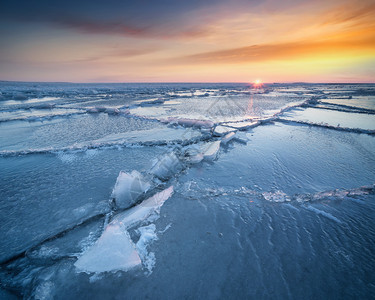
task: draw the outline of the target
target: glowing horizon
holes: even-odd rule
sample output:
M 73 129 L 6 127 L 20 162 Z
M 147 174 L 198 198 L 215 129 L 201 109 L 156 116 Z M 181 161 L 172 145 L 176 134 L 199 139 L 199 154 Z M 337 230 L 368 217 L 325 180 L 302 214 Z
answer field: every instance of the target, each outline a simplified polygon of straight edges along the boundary
M 282 3 L 275 0 L 256 1 L 234 0 L 229 4 L 223 0 L 197 1 L 189 3 L 166 0 L 134 2 L 125 0 L 120 4 L 113 0 L 103 3 L 97 0 L 77 4 L 71 0 L 53 3 L 43 0 L 34 5 L 26 1 L 16 4 L 8 0 L 0 14 L 0 80 L 72 82 L 249 82 L 249 78 L 261 78 L 264 83 L 282 82 L 363 83 L 375 83 L 375 3 L 371 0 L 361 2 L 332 0 L 322 1 L 293 0 Z

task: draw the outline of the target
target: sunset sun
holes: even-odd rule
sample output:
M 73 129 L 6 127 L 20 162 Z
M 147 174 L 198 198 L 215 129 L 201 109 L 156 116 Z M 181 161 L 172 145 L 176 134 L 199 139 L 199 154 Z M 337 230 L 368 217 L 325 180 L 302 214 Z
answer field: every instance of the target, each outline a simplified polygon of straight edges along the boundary
M 253 85 L 254 87 L 258 87 L 262 86 L 262 81 L 260 79 L 256 79 L 255 81 L 254 79 Z

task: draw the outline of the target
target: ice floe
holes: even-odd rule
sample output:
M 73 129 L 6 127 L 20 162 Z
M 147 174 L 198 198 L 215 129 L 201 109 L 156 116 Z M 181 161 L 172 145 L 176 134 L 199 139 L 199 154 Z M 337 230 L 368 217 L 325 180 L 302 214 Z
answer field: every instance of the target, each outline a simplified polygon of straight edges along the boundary
M 104 107 L 98 106 L 100 107 L 93 107 L 86 109 L 87 113 L 106 113 L 112 115 L 116 115 L 121 113 L 121 112 L 118 108 L 114 107 Z
M 78 270 L 86 272 L 105 272 L 119 270 L 126 271 L 136 266 L 141 264 L 141 260 L 133 242 L 130 237 L 128 232 L 122 228 L 121 224 L 117 223 L 110 223 L 105 229 L 103 233 L 94 246 L 89 249 L 76 261 L 75 265 Z
M 204 156 L 202 152 L 201 153 L 201 148 L 197 145 L 186 146 L 182 151 L 182 158 L 186 163 L 195 164 L 199 163 L 200 162 L 204 159 Z
M 351 113 L 340 111 L 318 109 L 316 108 L 308 108 L 304 109 L 295 109 L 279 117 L 286 120 L 325 126 L 332 128 L 341 129 L 339 128 L 348 129 L 352 129 L 368 131 L 375 131 L 375 115 L 365 114 Z
M 329 123 L 322 123 L 324 122 L 318 123 L 312 123 L 307 121 L 303 121 L 287 119 L 280 118 L 276 120 L 279 122 L 282 122 L 287 124 L 290 123 L 300 124 L 315 127 L 319 127 L 340 131 L 357 133 L 361 133 L 371 135 L 375 135 L 375 130 L 371 130 L 359 128 L 355 128 L 341 127 L 339 123 L 336 127 L 328 124 Z
M 235 137 L 236 133 L 235 132 L 231 132 L 227 134 L 222 138 L 221 143 L 221 144 L 226 145 L 228 143 Z
M 167 128 L 158 128 L 146 130 L 141 130 L 129 132 L 108 135 L 102 138 L 95 140 L 90 143 L 91 145 L 112 144 L 130 143 L 159 144 L 163 144 L 174 141 L 181 142 L 185 142 L 193 140 L 198 140 L 203 136 L 199 131 L 191 130 L 187 131 L 183 128 L 176 128 L 176 129 L 165 127 Z
M 205 160 L 211 161 L 216 159 L 220 148 L 220 145 L 221 141 L 214 141 L 216 142 L 209 143 L 203 146 L 203 155 Z
M 8 111 L 0 111 L 0 122 L 21 121 L 38 121 L 49 120 L 55 118 L 62 118 L 86 113 L 85 111 L 78 109 L 56 108 L 52 107 L 47 109 L 44 106 L 43 108 L 23 109 Z
M 375 108 L 375 99 L 373 95 L 372 97 L 366 96 L 359 96 L 351 97 L 353 96 L 349 96 L 345 98 L 330 98 L 320 101 L 321 104 L 328 105 L 337 106 L 335 107 L 353 110 L 354 109 L 363 109 L 367 111 L 369 111 L 369 110 L 374 112 Z
M 129 132 L 118 133 L 110 134 L 98 139 L 76 143 L 67 146 L 57 147 L 48 146 L 39 148 L 32 148 L 16 150 L 0 150 L 0 156 L 12 156 L 45 153 L 56 153 L 60 155 L 61 152 L 67 152 L 86 151 L 89 149 L 104 149 L 122 147 L 152 146 L 177 144 L 188 145 L 201 140 L 206 140 L 208 136 L 197 130 L 190 130 L 183 128 L 167 128 L 169 127 L 160 128 L 160 126 L 155 126 L 155 129 L 136 130 Z
M 126 271 L 140 265 L 142 262 L 141 258 L 143 258 L 145 266 L 150 272 L 155 262 L 152 254 L 147 254 L 147 246 L 150 241 L 157 239 L 154 226 L 145 227 L 138 229 L 141 235 L 140 239 L 136 246 L 131 239 L 127 230 L 131 227 L 144 221 L 154 213 L 158 213 L 160 208 L 163 204 L 173 193 L 173 185 L 149 198 L 138 205 L 116 216 L 106 227 L 103 233 L 94 245 L 82 254 L 75 263 L 77 270 L 81 272 L 93 273 L 110 272 L 121 270 Z
M 236 129 L 230 127 L 219 125 L 220 126 L 216 126 L 213 132 L 214 136 L 222 136 L 228 133 L 236 131 Z
M 145 200 L 138 205 L 131 208 L 115 216 L 112 222 L 119 222 L 123 225 L 125 229 L 127 229 L 147 219 L 153 212 L 158 212 L 160 208 L 168 198 L 172 195 L 173 191 L 173 186 L 171 186 L 164 190 Z
M 224 125 L 230 127 L 240 130 L 247 130 L 247 129 L 255 127 L 260 124 L 260 121 L 245 121 L 243 122 L 232 122 L 224 123 Z
M 151 186 L 149 182 L 146 181 L 140 173 L 136 171 L 132 171 L 130 174 L 122 171 L 120 172 L 111 196 L 116 206 L 122 209 L 128 208 L 134 204 L 142 195 L 148 191 Z
M 165 120 L 162 120 L 162 122 L 171 124 L 175 124 L 180 125 L 186 127 L 191 127 L 206 128 L 210 128 L 214 126 L 214 124 L 212 121 L 208 120 L 191 119 L 183 118 L 177 118 L 171 117 Z
M 169 152 L 164 155 L 156 160 L 150 170 L 149 173 L 157 177 L 161 180 L 167 180 L 175 174 L 181 170 L 182 170 L 183 166 L 180 160 L 174 152 Z
M 147 269 L 147 274 L 151 273 L 152 270 L 155 265 L 156 261 L 155 258 L 155 254 L 147 249 L 150 243 L 158 239 L 156 232 L 156 228 L 155 224 L 149 224 L 151 225 L 141 227 L 136 230 L 137 233 L 140 234 L 140 238 L 136 244 L 137 251 L 139 255 L 141 258 L 143 266 Z

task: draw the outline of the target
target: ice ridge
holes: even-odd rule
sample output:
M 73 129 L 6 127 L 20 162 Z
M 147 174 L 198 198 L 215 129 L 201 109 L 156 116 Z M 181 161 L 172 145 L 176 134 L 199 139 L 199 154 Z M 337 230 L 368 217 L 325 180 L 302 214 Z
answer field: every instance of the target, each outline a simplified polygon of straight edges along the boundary
M 358 133 L 362 134 L 375 135 L 375 130 L 371 130 L 358 128 L 352 128 L 336 126 L 331 125 L 322 123 L 316 123 L 303 121 L 297 120 L 292 120 L 280 118 L 278 118 L 274 120 L 278 122 L 286 123 L 306 125 L 316 127 L 321 127 L 334 130 L 348 132 Z

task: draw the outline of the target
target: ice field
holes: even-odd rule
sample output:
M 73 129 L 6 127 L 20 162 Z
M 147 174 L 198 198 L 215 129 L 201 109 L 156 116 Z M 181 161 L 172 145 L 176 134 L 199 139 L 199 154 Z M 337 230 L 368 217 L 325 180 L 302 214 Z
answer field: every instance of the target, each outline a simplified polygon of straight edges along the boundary
M 7 299 L 198 299 L 279 299 L 346 298 L 369 299 L 375 296 L 375 84 L 271 84 L 255 87 L 248 84 L 112 84 L 30 83 L 0 82 L 0 299 Z

